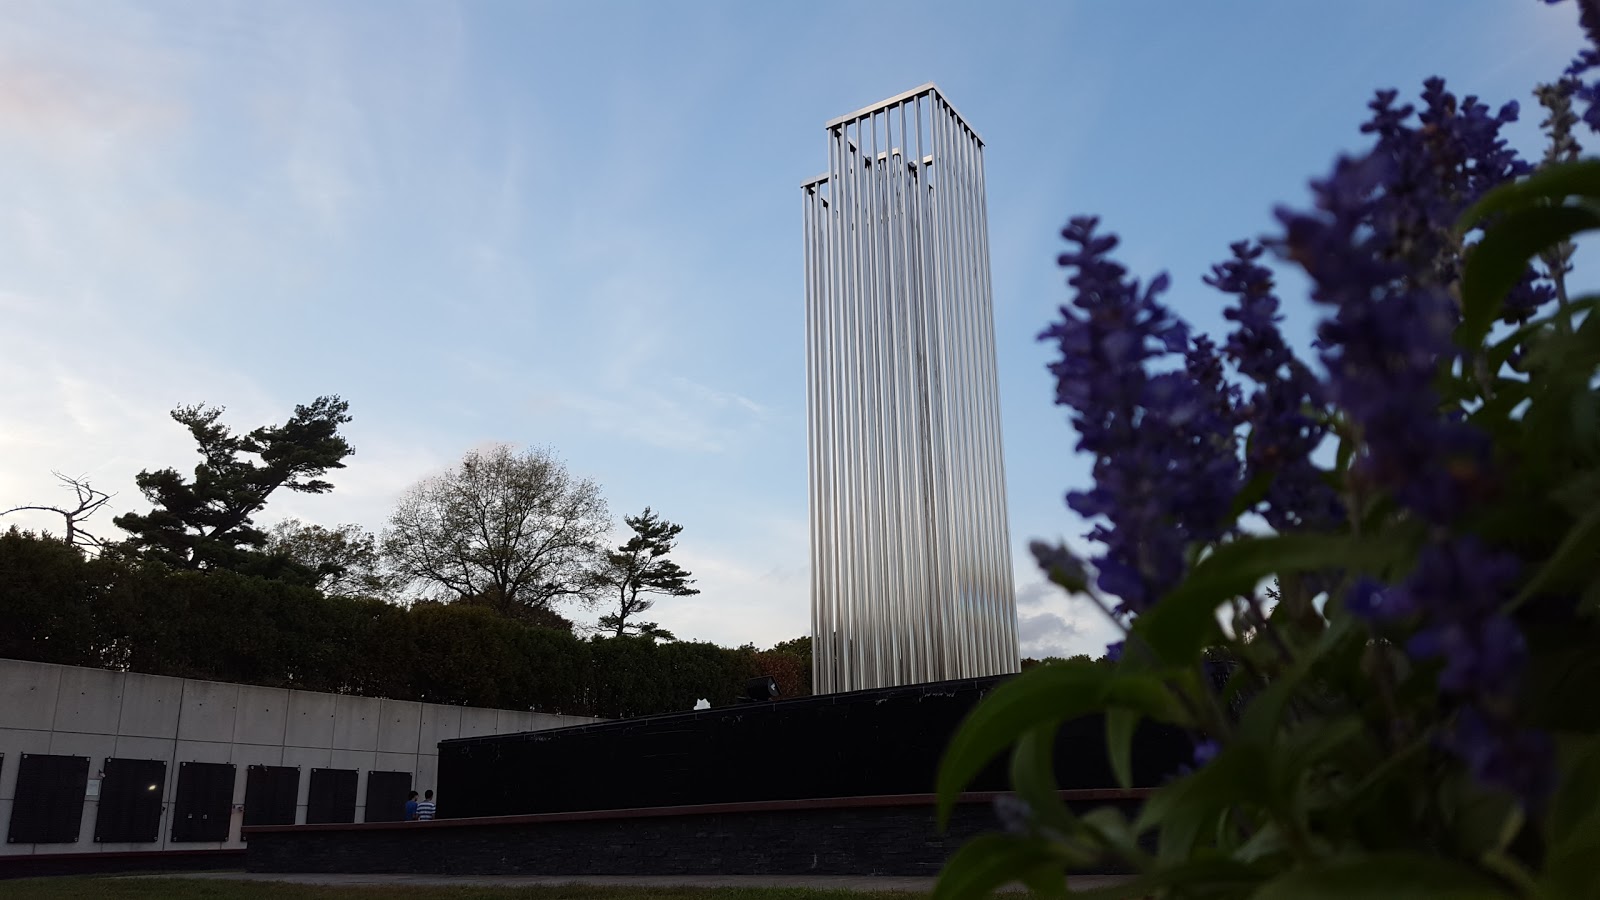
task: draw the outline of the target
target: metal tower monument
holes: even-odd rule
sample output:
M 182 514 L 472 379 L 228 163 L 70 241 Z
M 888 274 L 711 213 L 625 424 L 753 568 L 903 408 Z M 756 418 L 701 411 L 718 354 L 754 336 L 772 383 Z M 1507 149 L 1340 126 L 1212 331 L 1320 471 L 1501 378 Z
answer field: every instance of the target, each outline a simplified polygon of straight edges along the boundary
M 804 184 L 814 690 L 824 693 L 1014 672 L 1019 665 L 1001 442 L 982 154 L 983 141 L 931 83 L 827 123 L 830 153 L 828 172 Z

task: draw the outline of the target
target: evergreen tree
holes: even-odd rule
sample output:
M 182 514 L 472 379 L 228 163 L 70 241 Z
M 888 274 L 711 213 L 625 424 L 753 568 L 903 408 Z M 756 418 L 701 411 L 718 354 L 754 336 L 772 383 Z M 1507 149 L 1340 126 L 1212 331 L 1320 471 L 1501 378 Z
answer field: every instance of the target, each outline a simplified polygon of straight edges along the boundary
M 624 521 L 634 533 L 628 541 L 605 555 L 603 564 L 595 575 L 595 582 L 601 589 L 612 593 L 616 603 L 616 611 L 599 617 L 599 626 L 619 637 L 630 632 L 645 636 L 673 639 L 673 635 L 653 622 L 628 621 L 655 606 L 654 596 L 688 596 L 698 594 L 689 572 L 667 557 L 683 528 L 659 517 L 648 506 L 640 516 L 624 516 Z
M 259 427 L 245 434 L 235 434 L 219 422 L 223 409 L 194 405 L 175 408 L 172 418 L 189 429 L 203 458 L 190 481 L 173 468 L 139 472 L 135 483 L 155 508 L 145 514 L 126 514 L 115 518 L 112 523 L 132 534 L 121 546 L 127 552 L 179 568 L 261 572 L 270 561 L 259 551 L 268 543 L 268 535 L 253 525 L 253 518 L 277 489 L 306 493 L 326 493 L 334 487 L 320 477 L 332 469 L 342 468 L 354 449 L 339 433 L 340 426 L 350 421 L 347 403 L 336 396 L 324 396 L 307 405 L 297 405 L 293 416 L 284 425 Z

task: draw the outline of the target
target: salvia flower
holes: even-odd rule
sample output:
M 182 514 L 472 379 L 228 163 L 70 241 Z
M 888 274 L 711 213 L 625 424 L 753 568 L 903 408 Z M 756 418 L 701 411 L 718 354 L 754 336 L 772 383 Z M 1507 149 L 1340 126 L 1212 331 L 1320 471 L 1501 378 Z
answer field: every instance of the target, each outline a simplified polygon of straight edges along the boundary
M 1039 336 L 1054 343 L 1061 353 L 1050 368 L 1056 379 L 1057 402 L 1073 410 L 1072 421 L 1079 434 L 1078 449 L 1095 455 L 1093 489 L 1069 493 L 1068 506 L 1094 523 L 1089 536 L 1104 548 L 1093 561 L 1098 588 L 1120 599 L 1123 612 L 1144 610 L 1179 582 L 1186 571 L 1185 550 L 1194 541 L 1216 540 L 1229 526 L 1231 504 L 1240 482 L 1235 433 L 1238 420 L 1236 391 L 1225 382 L 1215 347 L 1208 341 L 1190 341 L 1188 328 L 1157 299 L 1169 283 L 1163 274 L 1144 287 L 1109 256 L 1118 239 L 1097 232 L 1097 218 L 1075 218 L 1062 232 L 1074 249 L 1060 255 L 1060 265 L 1072 270 L 1073 301 L 1060 309 L 1061 319 Z M 1151 363 L 1167 356 L 1181 356 L 1181 367 L 1152 372 Z
M 1270 270 L 1257 261 L 1264 251 L 1260 245 L 1242 241 L 1231 246 L 1234 258 L 1214 266 L 1205 282 L 1237 299 L 1223 314 L 1238 327 L 1228 335 L 1224 350 L 1239 372 L 1258 386 L 1241 410 L 1252 435 L 1245 452 L 1246 477 L 1271 476 L 1261 515 L 1277 530 L 1298 527 L 1327 528 L 1345 517 L 1337 493 L 1310 458 L 1328 434 L 1326 426 L 1312 415 L 1325 405 L 1323 385 L 1287 344 L 1277 324 L 1282 320 Z
M 1333 309 L 1319 327 L 1317 345 L 1328 374 L 1328 399 L 1344 410 L 1365 436 L 1364 451 L 1354 464 L 1357 480 L 1389 493 L 1432 522 L 1446 523 L 1469 506 L 1488 482 L 1488 439 L 1461 419 L 1447 414 L 1432 383 L 1440 369 L 1459 355 L 1451 340 L 1460 315 L 1451 292 L 1460 270 L 1460 250 L 1452 229 L 1462 212 L 1489 190 L 1528 170 L 1500 136 L 1501 127 L 1517 118 L 1515 103 L 1494 113 L 1472 96 L 1458 102 L 1438 78 L 1425 82 L 1422 107 L 1397 106 L 1395 91 L 1379 92 L 1364 130 L 1378 137 L 1373 152 L 1359 159 L 1341 159 L 1328 179 L 1313 183 L 1316 211 L 1278 211 L 1285 232 L 1280 245 L 1313 279 L 1312 299 Z M 1526 280 L 1504 313 L 1513 320 L 1525 319 L 1551 295 Z
M 1582 119 L 1593 131 L 1600 132 L 1600 98 L 1600 82 L 1592 78 L 1586 82 L 1583 77 L 1600 66 L 1600 0 L 1578 0 L 1580 23 L 1592 46 L 1582 49 L 1564 73 L 1565 79 L 1570 82 L 1572 96 L 1586 104 Z M 1545 0 L 1550 5 L 1558 5 L 1563 0 Z
M 1547 738 L 1517 728 L 1507 719 L 1526 660 L 1526 646 L 1520 630 L 1502 610 L 1515 591 L 1521 566 L 1513 556 L 1492 550 L 1470 535 L 1426 546 L 1409 576 L 1397 585 L 1387 588 L 1370 580 L 1357 581 L 1345 598 L 1348 610 L 1382 628 L 1391 625 L 1411 630 L 1403 645 L 1407 654 L 1419 663 L 1439 665 L 1438 684 L 1446 707 L 1456 709 L 1457 725 L 1445 745 L 1460 756 L 1479 780 L 1515 791 L 1529 806 L 1537 807 L 1546 798 L 1538 772 L 1552 768 L 1554 758 L 1545 753 Z

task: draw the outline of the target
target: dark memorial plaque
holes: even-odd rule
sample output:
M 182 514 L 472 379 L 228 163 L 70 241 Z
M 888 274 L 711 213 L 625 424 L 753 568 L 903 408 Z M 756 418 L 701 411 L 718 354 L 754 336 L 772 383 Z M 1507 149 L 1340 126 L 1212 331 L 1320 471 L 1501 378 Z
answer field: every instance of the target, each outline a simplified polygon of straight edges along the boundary
M 24 753 L 20 757 L 16 787 L 7 836 L 8 843 L 75 843 L 79 838 L 90 763 L 89 757 Z
M 300 771 L 298 767 L 252 765 L 247 768 L 243 823 L 245 826 L 264 825 L 295 825 Z
M 351 823 L 355 822 L 355 811 L 359 770 L 313 768 L 310 775 L 306 824 Z
M 102 782 L 95 822 L 95 842 L 151 843 L 159 840 L 166 772 L 166 761 L 107 758 L 104 762 Z
M 224 842 L 228 840 L 231 826 L 231 811 L 235 774 L 235 765 L 222 763 L 182 762 L 179 769 L 173 814 L 171 842 Z
M 403 821 L 406 801 L 412 785 L 412 775 L 408 772 L 384 771 L 368 771 L 364 822 L 380 822 Z

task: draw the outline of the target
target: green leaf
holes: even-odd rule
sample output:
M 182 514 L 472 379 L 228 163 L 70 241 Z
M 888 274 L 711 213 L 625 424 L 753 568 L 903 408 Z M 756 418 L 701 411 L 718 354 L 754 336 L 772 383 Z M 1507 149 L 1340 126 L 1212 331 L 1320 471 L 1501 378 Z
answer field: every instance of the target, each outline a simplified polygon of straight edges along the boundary
M 1241 804 L 1264 804 L 1270 800 L 1270 789 L 1262 775 L 1269 763 L 1257 746 L 1230 743 L 1204 767 L 1159 789 L 1146 802 L 1133 828 L 1141 833 L 1159 825 L 1158 856 L 1164 863 L 1186 858 L 1191 854 L 1195 840 L 1225 812 Z
M 1035 726 L 1051 726 L 1110 707 L 1133 708 L 1161 721 L 1180 722 L 1181 712 L 1158 676 L 1147 674 L 1129 674 L 1095 662 L 1070 662 L 1036 667 L 1000 685 L 968 715 L 945 750 L 937 780 L 941 828 L 959 792 L 993 758 Z
M 1252 895 L 1253 900 L 1349 900 L 1362 897 L 1396 900 L 1475 900 L 1512 896 L 1498 889 L 1493 880 L 1473 869 L 1439 857 L 1407 853 L 1386 853 L 1351 857 L 1295 869 L 1266 884 Z
M 1018 880 L 1025 873 L 1033 872 L 1048 865 L 1060 865 L 1060 858 L 1047 842 L 1040 839 L 1004 834 L 986 834 L 973 839 L 961 847 L 948 861 L 941 872 L 933 893 L 934 900 L 963 900 L 986 897 L 994 889 Z
M 1600 558 L 1600 505 L 1593 508 L 1569 530 L 1558 546 L 1544 564 L 1513 601 L 1513 605 L 1520 605 L 1552 584 L 1565 585 L 1574 577 L 1593 577 L 1594 561 Z
M 1013 749 L 1011 762 L 1010 777 L 1012 788 L 1027 805 L 1037 821 L 1068 836 L 1081 830 L 1070 810 L 1061 801 L 1058 784 L 1054 774 L 1054 748 L 1057 726 L 1052 723 L 1031 729 L 1019 739 Z
M 1084 814 L 1080 820 L 1085 828 L 1095 833 L 1100 842 L 1120 855 L 1123 860 L 1134 863 L 1136 868 L 1145 868 L 1151 857 L 1139 846 L 1137 837 L 1123 813 L 1114 807 L 1099 807 Z
M 1460 846 L 1476 857 L 1504 850 L 1514 837 L 1524 821 L 1521 809 L 1515 797 L 1503 791 L 1482 787 L 1465 775 L 1445 782 L 1445 788 L 1455 795 L 1454 827 Z
M 1600 705 L 1593 701 L 1600 693 L 1600 654 L 1595 653 L 1595 647 L 1600 645 L 1600 626 L 1591 620 L 1540 623 L 1536 621 L 1524 622 L 1523 629 L 1528 658 L 1522 681 L 1520 719 L 1527 724 L 1557 733 L 1565 732 L 1591 734 L 1600 731 Z
M 1596 579 L 1586 587 L 1579 601 L 1579 610 L 1586 615 L 1592 616 L 1600 613 L 1600 579 Z
M 1284 767 L 1291 772 L 1301 772 L 1353 741 L 1366 735 L 1365 725 L 1357 714 L 1352 713 L 1330 719 L 1316 719 L 1294 731 L 1292 738 L 1284 744 Z
M 1049 864 L 1024 873 L 1020 879 L 1028 889 L 1030 897 L 1050 900 L 1067 897 L 1069 893 L 1065 873 L 1059 864 Z
M 1486 355 L 1490 372 L 1498 372 L 1508 361 L 1517 348 L 1530 338 L 1546 329 L 1554 328 L 1557 322 L 1562 319 L 1569 320 L 1579 312 L 1590 310 L 1600 305 L 1600 296 L 1587 296 L 1569 303 L 1566 307 L 1548 316 L 1530 321 L 1498 340 L 1488 348 Z
M 1342 616 L 1331 623 L 1309 650 L 1298 654 L 1293 666 L 1273 679 L 1271 684 L 1251 701 L 1241 719 L 1238 734 L 1239 740 L 1268 743 L 1278 728 L 1285 706 L 1319 660 L 1354 631 L 1354 619 L 1349 616 Z
M 1574 162 L 1544 166 L 1527 178 L 1498 187 L 1489 192 L 1459 217 L 1457 233 L 1462 235 L 1491 215 L 1508 211 L 1564 200 L 1569 197 L 1600 198 L 1600 160 L 1587 159 Z
M 1572 839 L 1587 822 L 1600 835 L 1600 804 L 1600 738 L 1589 738 L 1579 741 L 1568 741 L 1561 749 L 1563 777 L 1559 788 L 1553 796 L 1545 824 L 1547 840 L 1553 848 Z
M 1352 434 L 1349 425 L 1335 421 L 1335 430 L 1340 435 L 1337 447 L 1334 474 L 1338 476 L 1344 476 L 1348 471 L 1358 443 Z
M 945 824 L 956 796 L 992 758 L 1036 726 L 1051 726 L 1096 710 L 1102 701 L 1104 684 L 1113 674 L 1111 669 L 1088 662 L 1072 662 L 1036 667 L 999 686 L 968 715 L 945 750 L 937 781 L 940 826 Z
M 1161 659 L 1180 666 L 1186 664 L 1219 633 L 1215 615 L 1217 608 L 1232 597 L 1250 593 L 1262 579 L 1274 575 L 1335 569 L 1377 572 L 1404 559 L 1410 544 L 1391 535 L 1361 537 L 1330 535 L 1294 534 L 1260 538 L 1244 538 L 1221 546 L 1193 569 L 1187 578 L 1152 609 L 1136 618 L 1133 628 Z
M 1600 737 L 1562 740 L 1560 747 L 1560 766 L 1563 778 L 1551 801 L 1551 806 L 1544 823 L 1547 851 L 1542 880 L 1549 897 L 1594 897 L 1600 894 L 1594 875 L 1596 858 L 1600 858 Z
M 1471 351 L 1477 351 L 1500 312 L 1503 300 L 1525 272 L 1530 260 L 1542 250 L 1582 232 L 1600 228 L 1600 213 L 1584 207 L 1538 207 L 1512 210 L 1490 228 L 1479 243 L 1468 252 L 1460 284 L 1462 311 L 1462 321 L 1456 332 L 1457 345 Z
M 1126 788 L 1132 787 L 1132 765 L 1131 756 L 1133 735 L 1141 718 L 1136 711 L 1127 709 L 1113 709 L 1106 712 L 1105 725 L 1108 757 L 1119 786 Z
M 1242 861 L 1250 862 L 1287 853 L 1288 847 L 1276 825 L 1267 823 L 1255 831 L 1233 855 Z
M 1232 507 L 1230 519 L 1235 519 L 1252 509 L 1263 500 L 1276 477 L 1275 470 L 1261 470 L 1250 478 L 1235 497 Z

